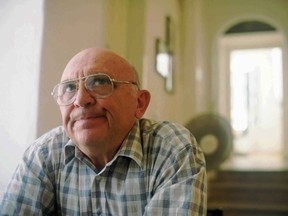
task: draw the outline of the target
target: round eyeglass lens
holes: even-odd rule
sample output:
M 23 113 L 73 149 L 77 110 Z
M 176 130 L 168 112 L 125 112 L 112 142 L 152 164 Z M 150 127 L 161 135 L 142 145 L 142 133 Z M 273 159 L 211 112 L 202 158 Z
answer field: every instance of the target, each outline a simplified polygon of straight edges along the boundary
M 71 103 L 71 102 L 76 94 L 77 90 L 77 86 L 75 81 L 71 82 L 67 82 L 61 83 L 56 87 L 56 95 L 54 95 L 58 97 L 57 103 L 64 105 Z
M 112 94 L 113 90 L 113 83 L 110 78 L 106 75 L 102 74 L 97 74 L 95 75 L 94 75 L 87 77 L 86 82 L 86 88 L 96 97 L 106 97 Z

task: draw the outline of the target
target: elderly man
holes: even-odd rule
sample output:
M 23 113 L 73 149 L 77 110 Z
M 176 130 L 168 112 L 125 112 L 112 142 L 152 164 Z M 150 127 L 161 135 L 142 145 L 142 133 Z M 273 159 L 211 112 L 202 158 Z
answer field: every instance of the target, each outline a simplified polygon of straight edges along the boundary
M 60 107 L 63 125 L 50 131 L 35 141 L 26 151 L 1 201 L 0 215 L 111 215 L 115 216 L 124 215 L 206 215 L 206 177 L 204 157 L 195 140 L 188 130 L 177 124 L 170 122 L 156 122 L 142 118 L 148 106 L 150 99 L 150 92 L 140 89 L 137 75 L 133 67 L 123 58 L 109 50 L 97 48 L 89 48 L 75 55 L 66 66 L 59 84 L 54 87 L 52 94 Z

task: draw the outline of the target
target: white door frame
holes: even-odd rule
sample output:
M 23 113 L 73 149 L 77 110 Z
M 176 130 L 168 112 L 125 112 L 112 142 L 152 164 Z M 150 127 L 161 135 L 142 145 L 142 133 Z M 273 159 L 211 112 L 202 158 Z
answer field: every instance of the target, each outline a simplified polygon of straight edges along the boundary
M 282 73 L 283 81 L 283 115 L 282 113 L 283 119 L 282 124 L 283 130 L 283 134 L 282 141 L 285 145 L 284 146 L 284 154 L 288 157 L 288 134 L 285 134 L 288 128 L 288 98 L 288 85 L 287 64 L 285 60 L 287 57 L 287 45 L 285 42 L 285 38 L 283 34 L 278 32 L 274 32 L 272 33 L 259 33 L 239 34 L 223 35 L 218 38 L 216 48 L 216 70 L 214 74 L 213 79 L 214 92 L 213 96 L 216 112 L 217 112 L 225 117 L 230 120 L 230 54 L 232 50 L 239 49 L 251 49 L 264 48 L 279 47 L 282 49 L 283 75 Z

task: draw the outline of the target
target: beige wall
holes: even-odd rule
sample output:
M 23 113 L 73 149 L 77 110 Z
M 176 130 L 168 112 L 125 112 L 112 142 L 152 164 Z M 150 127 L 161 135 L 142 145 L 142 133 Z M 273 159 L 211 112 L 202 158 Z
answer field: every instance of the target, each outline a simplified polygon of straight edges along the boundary
M 22 156 L 23 152 L 32 141 L 36 138 L 37 124 L 38 90 L 39 71 L 40 65 L 40 56 L 42 43 L 43 17 L 42 11 L 44 2 L 40 0 L 31 0 L 27 1 L 15 0 L 9 1 L 0 1 L 0 57 L 0 73 L 1 77 L 0 94 L 1 101 L 0 106 L 0 194 L 8 182 L 15 168 Z
M 105 47 L 113 50 L 127 59 L 137 70 L 141 77 L 142 77 L 144 42 L 145 35 L 144 30 L 145 25 L 144 24 L 146 4 L 145 0 L 105 0 L 105 13 L 104 17 L 105 23 L 104 33 L 105 37 Z
M 182 85 L 183 77 L 182 62 L 181 55 L 182 55 L 180 47 L 181 37 L 181 13 L 182 5 L 177 0 L 157 0 L 159 1 L 148 0 L 146 4 L 147 5 L 146 9 L 145 30 L 146 35 L 145 42 L 145 49 L 143 59 L 143 87 L 149 89 L 152 95 L 151 103 L 146 115 L 146 117 L 157 119 L 178 121 L 179 123 L 183 118 L 184 110 L 182 104 L 183 93 L 184 89 Z M 174 88 L 172 93 L 168 94 L 165 90 L 164 85 L 165 85 L 164 80 L 155 70 L 155 44 L 156 38 L 165 39 L 165 18 L 168 14 L 171 18 L 171 27 L 173 31 L 171 38 L 172 47 L 174 55 Z

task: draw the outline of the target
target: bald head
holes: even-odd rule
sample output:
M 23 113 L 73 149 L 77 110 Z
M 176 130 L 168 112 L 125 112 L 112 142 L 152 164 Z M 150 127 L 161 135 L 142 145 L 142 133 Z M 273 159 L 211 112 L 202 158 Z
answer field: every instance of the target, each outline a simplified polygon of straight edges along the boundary
M 136 72 L 134 68 L 130 63 L 120 56 L 114 52 L 110 50 L 102 48 L 90 48 L 83 50 L 74 56 L 68 63 L 64 71 L 62 76 L 61 81 L 71 79 L 80 78 L 78 77 L 89 75 L 93 73 L 100 72 L 106 73 L 116 79 L 126 79 L 136 81 L 138 84 L 138 77 Z

